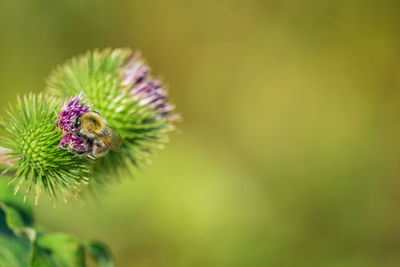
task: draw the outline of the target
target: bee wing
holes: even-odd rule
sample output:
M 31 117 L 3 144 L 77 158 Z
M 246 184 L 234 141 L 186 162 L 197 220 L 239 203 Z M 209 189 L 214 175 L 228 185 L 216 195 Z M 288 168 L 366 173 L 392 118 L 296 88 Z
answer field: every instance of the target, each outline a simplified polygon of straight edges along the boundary
M 97 136 L 105 145 L 108 148 L 116 152 L 120 152 L 120 148 L 119 148 L 122 143 L 122 137 L 114 130 L 111 127 L 107 126 L 106 126 L 105 130 L 105 134 L 100 134 L 102 135 Z

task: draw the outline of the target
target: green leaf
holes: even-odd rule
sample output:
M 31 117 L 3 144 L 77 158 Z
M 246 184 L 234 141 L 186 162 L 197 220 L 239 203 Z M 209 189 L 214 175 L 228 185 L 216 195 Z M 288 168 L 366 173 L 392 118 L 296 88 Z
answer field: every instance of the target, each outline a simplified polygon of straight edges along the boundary
M 15 233 L 19 233 L 21 229 L 25 226 L 24 222 L 18 211 L 13 208 L 9 207 L 5 204 L 0 202 L 0 209 L 4 210 L 6 222 L 8 227 Z
M 22 197 L 18 195 L 15 197 L 9 187 L 7 187 L 7 180 L 3 178 L 0 178 L 0 267 L 17 266 L 27 266 L 29 257 L 29 250 L 30 243 L 27 238 L 27 233 L 31 232 L 27 227 L 31 225 L 32 221 L 32 209 L 25 203 L 23 203 Z M 19 237 L 15 234 L 21 235 Z M 23 236 L 25 238 L 19 238 Z
M 20 194 L 14 195 L 13 191 L 12 190 L 8 185 L 9 180 L 5 177 L 0 177 L 0 202 L 5 203 L 8 207 L 12 207 L 17 210 L 19 214 L 24 222 L 25 225 L 32 225 L 33 219 L 32 207 L 27 203 L 26 204 L 23 200 L 23 196 Z M 1 227 L 1 215 L 0 217 L 0 229 Z
M 31 245 L 31 254 L 29 262 L 29 267 L 50 267 L 59 266 L 56 262 L 52 257 L 51 251 L 42 248 L 37 245 L 35 240 Z
M 11 230 L 12 230 L 15 235 L 26 239 L 31 241 L 35 240 L 36 235 L 36 231 L 32 228 L 25 224 L 25 223 L 21 215 L 17 209 L 10 207 L 5 204 L 1 202 L 0 203 L 0 209 L 4 211 L 5 216 L 5 220 L 7 227 Z
M 5 236 L 0 234 L 0 267 L 9 267 L 27 266 L 28 262 L 29 250 L 29 243 L 22 240 L 19 240 L 14 237 L 10 236 Z
M 34 255 L 31 262 L 31 266 L 35 267 L 44 265 L 35 265 L 44 262 L 52 262 L 55 264 L 50 266 L 63 267 L 81 267 L 85 266 L 85 259 L 84 248 L 80 241 L 76 238 L 70 235 L 63 233 L 50 233 L 46 234 L 38 235 L 36 243 L 37 247 L 35 248 Z M 51 261 L 49 259 L 51 256 Z
M 0 201 L 0 225 L 12 231 L 0 231 L 0 266 L 26 266 L 28 261 L 29 245 L 28 237 L 33 235 L 30 228 L 26 227 L 25 223 L 23 219 L 18 210 L 8 206 Z M 24 238 L 18 240 L 18 236 Z
M 86 252 L 93 258 L 99 267 L 114 267 L 114 262 L 110 251 L 106 245 L 100 242 L 96 241 L 90 241 L 85 244 Z
M 63 233 L 37 233 L 37 231 L 33 226 L 32 210 L 23 200 L 20 194 L 13 196 L 10 188 L 6 186 L 6 179 L 0 177 L 0 219 L 0 267 L 27 267 L 85 267 L 85 253 L 92 256 L 96 262 L 101 267 L 112 267 L 114 266 L 111 254 L 107 247 L 100 242 L 92 241 L 88 243 L 84 246 L 78 239 L 70 235 Z

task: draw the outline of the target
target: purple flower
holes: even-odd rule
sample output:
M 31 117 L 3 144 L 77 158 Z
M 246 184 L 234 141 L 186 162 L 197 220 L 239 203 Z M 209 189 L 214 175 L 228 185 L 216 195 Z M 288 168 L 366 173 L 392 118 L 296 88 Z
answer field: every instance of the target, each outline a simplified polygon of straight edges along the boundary
M 75 135 L 78 130 L 75 127 L 75 121 L 77 116 L 80 116 L 90 111 L 92 106 L 90 105 L 85 105 L 87 101 L 83 99 L 85 97 L 81 94 L 74 97 L 68 101 L 66 100 L 63 108 L 58 117 L 57 123 L 57 127 L 62 130 L 64 134 L 60 142 L 60 148 L 68 150 L 74 152 L 85 152 L 90 153 L 91 148 L 88 144 L 86 139 L 80 138 Z
M 167 93 L 162 87 L 161 82 L 153 78 L 150 74 L 150 69 L 141 58 L 139 53 L 137 51 L 122 69 L 124 76 L 121 86 L 129 89 L 129 93 L 134 101 L 138 101 L 139 105 L 143 106 L 150 105 L 156 113 L 156 118 L 165 118 L 169 120 L 175 120 L 180 119 L 178 115 L 172 112 L 174 108 L 168 101 L 167 97 Z

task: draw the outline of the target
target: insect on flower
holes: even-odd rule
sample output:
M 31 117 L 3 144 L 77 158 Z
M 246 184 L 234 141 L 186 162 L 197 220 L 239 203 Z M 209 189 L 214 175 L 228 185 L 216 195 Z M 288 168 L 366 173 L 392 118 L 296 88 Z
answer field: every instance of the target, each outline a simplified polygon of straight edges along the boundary
M 86 101 L 81 93 L 80 95 L 76 96 L 64 105 L 64 107 L 58 117 L 57 125 L 64 133 L 60 143 L 60 147 L 78 155 L 87 157 L 94 160 L 106 155 L 110 149 L 119 153 L 119 148 L 122 143 L 122 139 L 120 135 L 110 127 L 107 124 L 104 118 L 96 111 L 91 111 L 91 105 L 86 106 Z
M 87 140 L 87 143 L 91 149 L 92 156 L 96 158 L 101 157 L 107 154 L 110 149 L 116 152 L 119 152 L 119 148 L 122 143 L 122 138 L 119 134 L 106 124 L 106 121 L 102 118 L 98 112 L 92 111 L 76 117 L 75 124 L 75 129 L 77 129 L 76 136 Z

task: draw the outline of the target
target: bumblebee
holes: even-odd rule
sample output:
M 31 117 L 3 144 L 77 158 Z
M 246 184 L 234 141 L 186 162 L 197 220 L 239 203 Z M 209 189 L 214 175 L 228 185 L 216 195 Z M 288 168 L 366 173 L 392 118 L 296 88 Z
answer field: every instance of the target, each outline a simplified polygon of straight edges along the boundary
M 122 143 L 122 138 L 117 132 L 107 125 L 105 119 L 101 117 L 99 113 L 95 111 L 91 111 L 80 116 L 77 116 L 75 120 L 75 126 L 74 124 L 76 130 L 75 135 L 80 138 L 87 140 L 87 151 L 80 151 L 76 153 L 83 155 L 85 154 L 94 159 L 105 156 L 108 152 L 110 150 L 118 152 L 120 151 L 120 146 Z

